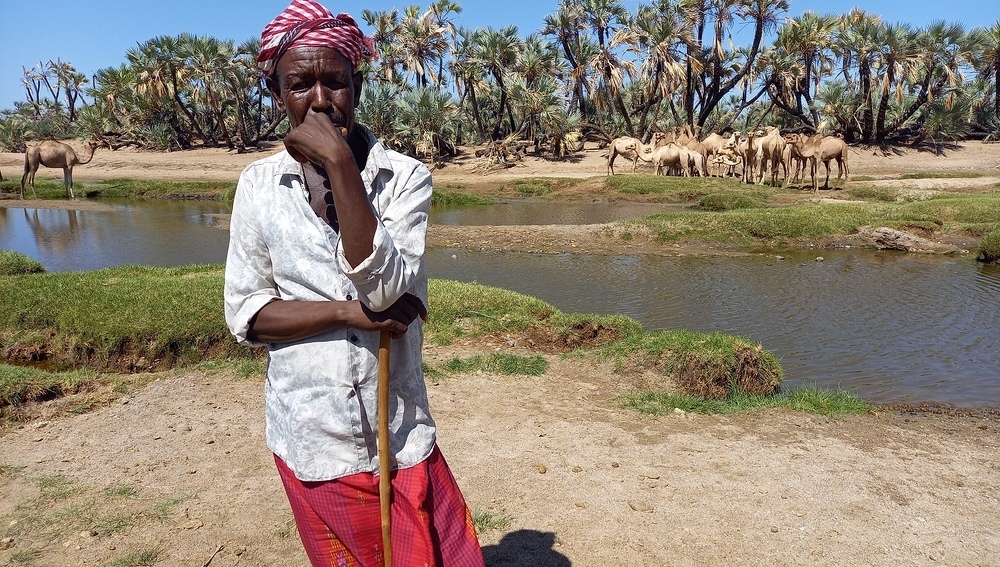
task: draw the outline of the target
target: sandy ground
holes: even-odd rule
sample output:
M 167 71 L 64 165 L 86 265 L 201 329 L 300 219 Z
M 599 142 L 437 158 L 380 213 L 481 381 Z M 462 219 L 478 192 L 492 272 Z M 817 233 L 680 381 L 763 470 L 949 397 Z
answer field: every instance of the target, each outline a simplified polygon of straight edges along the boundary
M 441 378 L 428 386 L 441 444 L 472 509 L 496 520 L 497 527 L 480 533 L 488 566 L 526 566 L 911 565 L 1000 566 L 1000 419 L 879 412 L 836 420 L 781 410 L 734 416 L 706 416 L 678 413 L 656 419 L 619 408 L 617 396 L 634 390 L 643 377 L 615 375 L 608 366 L 550 356 L 550 370 L 542 377 L 507 377 L 479 373 Z M 259 381 L 180 371 L 163 376 L 137 392 L 89 412 L 43 418 L 0 433 L 0 564 L 63 565 L 106 565 L 135 551 L 159 549 L 156 566 L 300 566 L 308 564 L 290 524 L 291 515 L 263 438 L 262 387 Z M 175 179 L 235 179 L 243 165 L 264 154 L 233 154 L 217 150 L 164 154 L 98 150 L 93 162 L 76 169 L 77 181 L 115 177 Z M 904 171 L 974 171 L 1000 177 L 1000 148 L 973 142 L 940 156 L 911 151 L 886 156 L 852 150 L 852 175 L 895 176 Z M 532 175 L 601 176 L 606 165 L 599 150 L 589 150 L 570 162 L 533 161 L 486 177 L 487 182 Z M 435 171 L 436 183 L 482 183 L 471 157 Z M 466 344 L 426 349 L 425 358 L 434 367 L 450 357 L 489 349 L 486 345 Z M 19 168 L 20 156 L 0 153 L 0 167 L 7 179 Z M 73 403 L 73 399 L 45 404 L 41 413 Z M 919 189 L 939 180 L 915 180 L 908 187 Z M 952 190 L 984 190 L 969 184 L 967 179 Z

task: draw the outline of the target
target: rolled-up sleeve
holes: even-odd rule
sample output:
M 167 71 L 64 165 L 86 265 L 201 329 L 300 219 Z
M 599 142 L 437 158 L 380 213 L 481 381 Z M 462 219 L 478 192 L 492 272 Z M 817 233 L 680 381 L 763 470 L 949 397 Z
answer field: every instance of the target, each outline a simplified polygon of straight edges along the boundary
M 273 277 L 271 261 L 268 250 L 257 228 L 252 183 L 245 170 L 239 180 L 234 201 L 230 227 L 230 239 L 225 269 L 224 299 L 225 303 L 225 318 L 230 331 L 239 343 L 251 345 L 260 344 L 248 339 L 250 322 L 262 307 L 279 296 Z
M 422 259 L 424 252 L 432 188 L 431 174 L 423 164 L 418 164 L 409 171 L 409 175 L 397 175 L 375 197 L 376 215 L 379 220 L 373 240 L 373 249 L 370 255 L 356 266 L 352 267 L 344 254 L 342 243 L 338 244 L 337 255 L 341 269 L 352 282 L 360 295 L 359 299 L 374 311 L 382 311 L 388 308 L 405 293 L 409 291 L 423 274 L 424 267 Z

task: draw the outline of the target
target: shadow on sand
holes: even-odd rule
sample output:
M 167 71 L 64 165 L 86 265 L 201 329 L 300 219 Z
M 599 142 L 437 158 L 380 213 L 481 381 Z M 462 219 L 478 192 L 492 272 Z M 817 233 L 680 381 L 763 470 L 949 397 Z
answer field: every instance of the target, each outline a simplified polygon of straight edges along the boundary
M 483 547 L 483 554 L 487 567 L 570 567 L 571 563 L 568 558 L 553 549 L 556 538 L 555 533 L 532 530 L 519 530 L 510 533 L 505 536 L 495 545 Z

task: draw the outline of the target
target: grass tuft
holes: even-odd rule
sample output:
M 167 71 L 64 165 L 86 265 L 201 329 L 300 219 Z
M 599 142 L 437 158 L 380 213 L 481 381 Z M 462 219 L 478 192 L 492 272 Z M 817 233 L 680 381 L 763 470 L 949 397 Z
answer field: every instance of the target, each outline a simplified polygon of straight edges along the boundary
M 46 272 L 44 266 L 39 262 L 23 254 L 17 252 L 6 250 L 0 250 L 0 275 L 10 275 L 33 274 Z
M 984 235 L 980 243 L 977 260 L 986 263 L 1000 263 L 1000 230 L 995 230 Z
M 617 372 L 654 368 L 664 377 L 664 391 L 668 384 L 693 397 L 725 401 L 740 393 L 753 395 L 770 396 L 778 391 L 783 374 L 780 364 L 774 354 L 745 338 L 717 333 L 695 333 L 684 331 L 658 331 L 651 333 L 634 335 L 598 350 L 598 355 L 613 361 Z
M 455 373 L 466 373 L 479 371 L 492 374 L 538 376 L 545 373 L 548 368 L 548 362 L 542 357 L 537 355 L 531 356 L 522 356 L 506 353 L 492 353 L 488 355 L 476 355 L 466 358 L 452 358 L 443 365 L 445 371 Z
M 943 171 L 939 172 L 921 172 L 905 173 L 900 175 L 898 179 L 912 179 L 965 178 L 979 178 L 983 177 L 983 174 L 975 172 L 949 171 Z
M 512 519 L 509 515 L 481 510 L 473 511 L 473 521 L 478 534 L 482 534 L 487 532 L 505 529 L 510 526 Z
M 622 407 L 651 415 L 663 416 L 673 413 L 677 409 L 687 412 L 706 414 L 722 414 L 772 408 L 785 408 L 834 418 L 865 413 L 872 408 L 871 404 L 858 398 L 853 392 L 842 390 L 826 391 L 817 387 L 808 386 L 792 389 L 771 396 L 737 393 L 724 400 L 705 398 L 672 391 L 650 391 L 624 396 L 620 400 Z
M 132 551 L 110 563 L 108 567 L 151 567 L 163 559 L 165 550 L 157 547 L 136 551 Z

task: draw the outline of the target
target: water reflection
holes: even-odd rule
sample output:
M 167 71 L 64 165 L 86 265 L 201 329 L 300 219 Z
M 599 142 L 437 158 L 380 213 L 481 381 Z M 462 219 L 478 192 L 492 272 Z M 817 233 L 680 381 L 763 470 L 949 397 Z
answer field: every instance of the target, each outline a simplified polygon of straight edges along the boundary
M 213 227 L 216 214 L 227 212 L 221 203 L 188 201 L 147 203 L 143 202 L 105 201 L 115 208 L 109 211 L 0 208 L 0 249 L 13 250 L 38 260 L 50 271 L 74 271 L 126 264 L 143 264 L 169 266 L 196 263 L 224 263 L 229 233 Z

